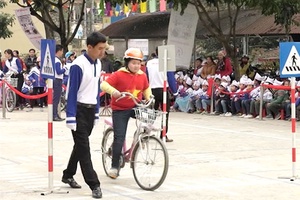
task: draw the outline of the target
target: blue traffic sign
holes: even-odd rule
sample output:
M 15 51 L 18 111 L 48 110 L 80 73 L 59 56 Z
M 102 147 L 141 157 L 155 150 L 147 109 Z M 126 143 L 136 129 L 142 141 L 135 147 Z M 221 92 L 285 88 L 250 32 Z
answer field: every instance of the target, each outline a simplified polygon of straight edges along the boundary
M 55 77 L 55 66 L 54 68 L 55 62 L 55 52 L 56 44 L 55 40 L 43 39 L 41 41 L 41 74 L 43 78 L 54 79 Z
M 280 57 L 280 77 L 283 78 L 296 77 L 300 77 L 300 58 L 299 54 L 300 50 L 300 42 L 283 42 L 281 43 L 280 44 L 280 53 L 279 51 Z

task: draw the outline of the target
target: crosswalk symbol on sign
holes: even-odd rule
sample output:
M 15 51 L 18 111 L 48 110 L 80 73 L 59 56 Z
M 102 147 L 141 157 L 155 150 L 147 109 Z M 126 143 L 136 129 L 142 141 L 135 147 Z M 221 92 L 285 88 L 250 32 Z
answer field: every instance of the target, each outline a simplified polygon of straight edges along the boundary
M 280 73 L 280 77 L 284 78 L 291 77 L 296 77 L 300 76 L 300 57 L 297 49 L 296 46 L 297 44 L 300 48 L 300 43 L 296 44 L 295 42 L 289 44 L 288 46 L 289 43 L 284 43 L 287 45 L 280 45 L 280 69 L 281 67 Z

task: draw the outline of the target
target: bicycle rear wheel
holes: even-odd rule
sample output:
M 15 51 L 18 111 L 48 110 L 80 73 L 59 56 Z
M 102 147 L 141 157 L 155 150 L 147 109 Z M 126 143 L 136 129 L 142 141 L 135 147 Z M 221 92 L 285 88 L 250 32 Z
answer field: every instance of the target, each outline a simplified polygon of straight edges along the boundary
M 169 160 L 167 150 L 165 146 L 160 139 L 154 136 L 144 136 L 135 146 L 132 155 L 132 167 L 135 181 L 142 189 L 146 190 L 150 190 L 152 191 L 160 187 L 164 181 L 167 175 L 169 163 Z
M 16 95 L 11 89 L 7 89 L 6 92 L 6 108 L 8 112 L 12 112 L 14 109 L 16 105 Z
M 114 134 L 113 129 L 111 126 L 110 128 L 106 129 L 103 135 L 102 144 L 102 160 L 103 168 L 107 176 L 108 176 L 108 172 L 111 167 L 112 161 L 112 146 L 114 138 Z

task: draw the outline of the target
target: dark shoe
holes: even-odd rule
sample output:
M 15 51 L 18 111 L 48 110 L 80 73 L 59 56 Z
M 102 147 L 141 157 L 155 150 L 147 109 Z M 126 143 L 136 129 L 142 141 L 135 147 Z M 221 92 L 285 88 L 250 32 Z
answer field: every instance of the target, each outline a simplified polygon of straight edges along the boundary
M 173 139 L 168 139 L 170 138 L 166 137 L 166 142 L 173 142 Z
M 73 179 L 75 178 L 67 178 L 69 179 L 62 178 L 62 182 L 68 184 L 70 184 L 68 185 L 72 188 L 81 188 L 81 186 Z
M 53 121 L 62 121 L 64 120 L 58 117 L 55 118 L 53 118 Z
M 100 187 L 96 187 L 96 188 L 92 190 L 92 197 L 97 199 L 102 198 L 102 193 Z
M 66 119 L 65 118 L 61 118 L 60 116 L 56 117 L 62 120 L 62 121 Z

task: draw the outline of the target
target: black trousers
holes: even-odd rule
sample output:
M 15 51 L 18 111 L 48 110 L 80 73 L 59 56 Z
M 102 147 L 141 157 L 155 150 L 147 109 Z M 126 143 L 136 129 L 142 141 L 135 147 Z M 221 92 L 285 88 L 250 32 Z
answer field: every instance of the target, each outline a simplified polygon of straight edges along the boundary
M 160 106 L 161 110 L 163 110 L 163 88 L 154 88 L 153 90 L 152 88 L 152 93 L 155 97 L 155 100 L 154 109 L 157 110 L 159 109 Z M 166 134 L 168 131 L 168 122 L 169 118 L 170 104 L 170 98 L 168 92 L 167 93 L 166 110 L 167 111 L 166 118 Z M 162 135 L 161 136 L 162 138 Z
M 16 89 L 21 92 L 22 91 L 23 81 L 24 83 L 24 78 L 23 73 L 20 73 L 18 74 L 10 76 L 13 78 L 18 78 L 17 86 Z M 25 99 L 22 97 L 18 95 L 16 95 L 16 107 L 18 107 L 25 103 Z
M 92 164 L 91 157 L 89 141 L 89 137 L 92 131 L 94 125 L 95 113 L 95 108 L 85 108 L 87 107 L 77 105 L 77 112 L 76 116 L 77 126 L 77 130 L 72 132 L 74 143 L 73 150 L 71 154 L 67 168 L 63 172 L 63 178 L 72 178 L 76 174 L 77 166 L 78 162 L 79 162 L 84 179 L 87 184 L 90 188 L 92 190 L 95 188 L 100 186 L 100 182 L 94 169 Z

